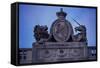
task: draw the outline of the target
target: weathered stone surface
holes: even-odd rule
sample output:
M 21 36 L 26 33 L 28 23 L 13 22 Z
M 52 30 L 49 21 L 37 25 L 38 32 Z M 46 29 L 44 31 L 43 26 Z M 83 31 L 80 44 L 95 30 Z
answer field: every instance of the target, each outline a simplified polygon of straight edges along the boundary
M 64 42 L 69 40 L 69 39 L 72 35 L 73 33 L 73 29 L 69 21 L 64 19 L 65 20 L 60 20 L 58 19 L 54 21 L 51 27 L 51 31 L 50 31 L 53 36 L 54 37 L 56 41 L 60 42 Z
M 34 28 L 35 36 L 36 38 L 40 38 L 34 43 L 33 42 L 32 55 L 32 59 L 33 63 L 38 63 L 53 62 L 69 61 L 74 61 L 87 60 L 88 56 L 87 58 L 87 42 L 86 31 L 86 27 L 82 25 L 79 24 L 79 26 L 75 28 L 75 31 L 79 31 L 78 32 L 76 35 L 73 33 L 73 29 L 71 24 L 67 19 L 66 21 L 66 17 L 67 13 L 63 12 L 63 9 L 61 9 L 61 11 L 56 13 L 58 18 L 59 19 L 57 19 L 53 22 L 50 30 L 50 35 L 47 31 L 47 29 L 44 29 L 47 27 L 39 26 L 38 26 L 36 31 Z
M 71 61 L 86 60 L 87 58 L 87 47 L 85 42 L 67 42 L 61 43 L 57 42 L 59 43 L 55 42 L 57 43 L 53 42 L 55 43 L 50 42 L 46 42 L 43 44 L 33 45 L 33 56 L 34 60 L 33 58 L 33 64 L 35 62 L 40 63 L 47 62 L 51 62 L 66 61 Z

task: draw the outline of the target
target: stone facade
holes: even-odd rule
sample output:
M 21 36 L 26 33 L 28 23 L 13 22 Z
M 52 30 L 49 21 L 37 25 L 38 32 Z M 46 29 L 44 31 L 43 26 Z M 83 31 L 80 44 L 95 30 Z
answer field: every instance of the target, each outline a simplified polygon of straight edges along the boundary
M 57 62 L 61 61 L 59 62 L 64 61 L 71 61 L 86 60 L 87 58 L 87 47 L 85 42 L 69 42 L 59 43 L 61 42 L 55 43 L 50 42 L 46 42 L 42 44 L 37 44 L 33 45 L 32 52 L 33 50 L 32 54 L 33 52 L 33 61 L 32 59 L 33 63 L 37 63 L 50 62 Z
M 56 12 L 57 18 L 52 24 L 50 30 L 50 32 L 48 32 L 48 28 L 45 24 L 45 26 L 37 25 L 35 26 L 33 31 L 34 33 L 34 37 L 36 40 L 36 42 L 33 42 L 32 47 L 32 49 L 21 49 L 20 52 L 20 56 L 23 58 L 20 58 L 20 62 L 21 64 L 30 63 L 40 63 L 55 62 L 76 61 L 81 61 L 94 59 L 97 58 L 93 56 L 95 51 L 95 49 L 91 48 L 88 47 L 86 32 L 86 28 L 85 25 L 80 25 L 77 21 L 73 19 L 78 25 L 78 26 L 74 28 L 76 29 L 73 29 L 72 25 L 71 24 L 68 20 L 66 20 L 67 13 L 63 12 L 63 11 L 62 7 L 59 13 L 58 11 L 57 14 Z M 74 33 L 74 30 L 76 31 L 78 33 Z
M 49 55 L 54 52 L 54 53 L 57 53 L 57 54 L 54 55 L 58 56 L 58 59 L 59 57 L 63 57 L 64 58 L 65 56 L 68 56 L 69 54 L 70 53 L 69 50 L 71 51 L 71 53 L 76 51 L 72 51 L 72 49 L 71 50 L 69 49 L 68 48 L 66 49 L 65 47 L 64 49 L 59 49 L 59 48 L 58 49 L 56 48 L 56 49 L 53 48 L 50 50 L 50 48 L 49 49 L 46 49 L 47 47 L 44 47 L 44 46 L 42 47 L 42 48 L 41 47 L 39 47 L 39 44 L 38 47 L 36 46 L 36 48 L 33 48 L 33 50 L 36 49 L 36 55 L 38 52 L 37 51 L 39 50 L 40 53 L 39 54 L 43 54 L 42 56 L 48 58 L 49 56 L 52 57 L 52 55 Z M 37 62 L 36 59 L 38 59 L 38 57 L 35 55 L 35 53 L 33 53 L 33 57 L 32 57 L 32 48 L 20 48 L 20 51 L 19 52 L 20 55 L 19 56 L 20 56 L 20 62 L 21 64 L 25 64 L 25 63 L 36 63 Z M 88 58 L 86 58 L 84 57 L 83 59 L 80 59 L 80 60 L 85 60 L 86 59 L 86 60 L 95 60 L 96 59 L 96 47 L 95 46 L 89 46 L 87 47 L 87 52 L 88 53 L 87 56 L 88 56 Z M 67 62 L 68 60 L 71 61 L 70 59 L 66 59 Z M 83 48 L 85 52 L 86 51 L 85 48 Z M 57 57 L 55 57 L 53 56 L 55 58 L 57 59 Z M 75 54 L 73 53 L 75 57 Z M 45 48 L 43 49 L 43 47 Z M 30 54 L 28 54 L 30 52 Z M 66 53 L 68 53 L 67 55 Z M 44 54 L 46 54 L 45 56 Z M 33 44 L 34 47 L 35 47 Z M 49 59 L 46 59 L 49 60 Z M 53 61 L 54 59 L 52 60 Z M 38 48 L 36 49 L 36 48 Z M 37 50 L 37 49 L 39 49 Z M 40 52 L 40 51 L 42 51 Z M 48 51 L 50 51 L 48 52 Z M 43 52 L 41 53 L 41 52 Z M 60 52 L 58 53 L 58 52 Z M 25 57 L 27 57 L 25 58 Z M 40 59 L 40 60 L 42 60 Z M 68 50 L 67 50 L 68 49 Z M 78 49 L 79 50 L 79 49 Z M 66 54 L 66 55 L 65 54 Z M 42 59 L 43 59 L 43 58 Z M 45 59 L 45 58 L 44 58 Z M 50 61 L 51 61 L 51 60 Z M 56 60 L 57 61 L 57 60 Z M 59 60 L 60 61 L 60 60 Z M 39 63 L 39 62 L 38 62 Z
M 88 49 L 88 60 L 96 60 L 96 54 L 97 56 L 96 51 L 96 47 L 94 46 L 89 46 Z
M 63 12 L 63 9 L 61 8 L 60 12 L 58 12 L 56 13 L 57 17 L 57 19 L 53 22 L 50 30 L 50 35 L 48 32 L 48 28 L 45 26 L 36 25 L 34 28 L 34 35 L 36 40 L 37 41 L 33 43 L 32 54 L 32 62 L 34 63 L 38 63 L 53 62 L 57 62 L 70 61 L 74 61 L 87 60 L 88 57 L 87 54 L 88 56 L 87 52 L 88 54 L 87 49 L 87 42 L 86 31 L 86 27 L 83 25 L 81 25 L 77 22 L 79 26 L 75 28 L 76 29 L 74 30 L 79 32 L 75 35 L 73 31 L 74 31 L 72 26 L 70 22 L 67 20 L 66 19 L 67 13 Z
M 20 64 L 31 63 L 32 63 L 32 48 L 20 48 L 19 53 L 20 60 Z

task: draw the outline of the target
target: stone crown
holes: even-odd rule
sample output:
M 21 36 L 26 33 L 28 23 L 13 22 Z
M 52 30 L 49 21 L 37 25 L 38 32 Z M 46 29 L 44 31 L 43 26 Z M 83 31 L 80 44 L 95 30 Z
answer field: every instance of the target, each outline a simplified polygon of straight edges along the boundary
M 59 13 L 58 11 L 56 14 L 59 18 L 59 16 L 63 16 L 66 17 L 67 13 L 66 14 L 63 10 L 63 8 L 61 8 Z

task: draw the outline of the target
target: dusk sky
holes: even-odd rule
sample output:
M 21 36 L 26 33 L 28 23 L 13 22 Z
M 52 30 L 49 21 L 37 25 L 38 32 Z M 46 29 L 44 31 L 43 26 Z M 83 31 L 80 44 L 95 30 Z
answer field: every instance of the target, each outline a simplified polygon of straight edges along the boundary
M 40 25 L 47 25 L 48 27 L 48 31 L 50 31 L 50 28 L 53 22 L 57 19 L 56 12 L 60 11 L 60 8 L 63 8 L 63 11 L 67 13 L 68 15 L 66 17 L 67 20 L 70 21 L 71 25 L 72 23 L 73 28 L 79 26 L 71 19 L 73 18 L 78 21 L 81 25 L 85 25 L 87 29 L 87 34 L 88 46 L 96 46 L 96 9 L 94 8 L 85 8 L 73 7 L 69 7 L 65 6 L 67 7 L 52 6 L 48 6 L 34 5 L 30 5 L 20 4 L 19 7 L 19 48 L 32 48 L 32 43 L 35 42 L 35 39 L 33 35 L 34 35 L 33 30 L 34 26 L 39 24 Z

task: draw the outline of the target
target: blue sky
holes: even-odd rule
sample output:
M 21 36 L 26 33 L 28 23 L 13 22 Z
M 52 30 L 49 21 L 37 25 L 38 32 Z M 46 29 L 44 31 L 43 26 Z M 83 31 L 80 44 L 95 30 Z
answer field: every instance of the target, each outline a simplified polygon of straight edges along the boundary
M 35 39 L 33 35 L 34 35 L 33 30 L 34 26 L 39 24 L 40 25 L 47 25 L 49 29 L 47 30 L 49 31 L 51 26 L 54 21 L 55 20 L 57 19 L 56 14 L 56 12 L 60 11 L 60 8 L 63 8 L 64 12 L 66 12 L 68 14 L 66 18 L 69 22 L 70 20 L 71 25 L 72 23 L 73 28 L 77 26 L 79 26 L 71 19 L 73 18 L 79 22 L 81 24 L 86 26 L 87 30 L 87 36 L 88 42 L 88 46 L 95 46 L 96 44 L 96 9 L 94 8 L 83 8 L 73 7 L 69 7 L 65 6 L 67 7 L 48 6 L 34 5 L 30 5 L 20 4 L 19 7 L 19 48 L 30 48 L 32 47 L 32 43 L 35 42 Z

